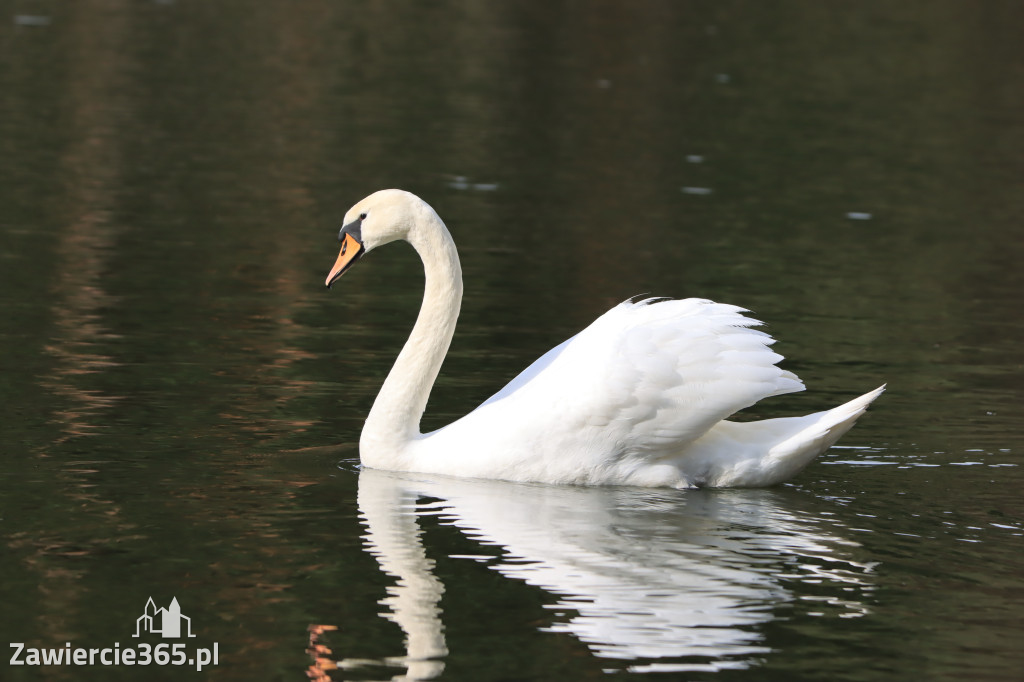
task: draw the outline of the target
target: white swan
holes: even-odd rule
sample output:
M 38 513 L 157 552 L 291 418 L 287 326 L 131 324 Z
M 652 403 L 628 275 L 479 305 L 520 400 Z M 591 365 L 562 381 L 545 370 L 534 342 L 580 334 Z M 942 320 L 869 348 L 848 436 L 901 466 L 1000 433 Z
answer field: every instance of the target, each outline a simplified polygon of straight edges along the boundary
M 804 389 L 797 376 L 774 365 L 783 358 L 770 350 L 771 336 L 750 328 L 761 323 L 742 315 L 744 309 L 700 299 L 628 301 L 608 311 L 583 331 L 542 356 L 504 388 L 466 416 L 433 433 L 421 434 L 418 425 L 454 332 L 462 297 L 461 268 L 455 245 L 445 225 L 430 206 L 412 193 L 391 189 L 376 192 L 349 209 L 339 234 L 341 251 L 325 282 L 329 288 L 364 253 L 395 240 L 407 240 L 421 256 L 425 271 L 425 295 L 414 326 L 367 417 L 359 443 L 362 464 L 371 468 L 542 483 L 692 487 L 762 486 L 775 484 L 797 473 L 848 430 L 885 386 L 831 410 L 806 416 L 749 422 L 728 422 L 725 418 L 765 397 Z

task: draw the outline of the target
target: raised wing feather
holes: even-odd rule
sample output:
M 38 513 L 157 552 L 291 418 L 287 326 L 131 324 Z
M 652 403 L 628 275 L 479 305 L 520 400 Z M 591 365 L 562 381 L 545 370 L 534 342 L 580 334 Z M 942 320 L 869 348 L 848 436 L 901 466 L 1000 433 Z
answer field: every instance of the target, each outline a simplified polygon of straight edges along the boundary
M 524 416 L 521 425 L 555 426 L 546 430 L 551 437 L 599 441 L 610 457 L 642 457 L 649 460 L 676 455 L 681 447 L 699 438 L 720 420 L 768 396 L 803 390 L 803 385 L 795 375 L 774 365 L 783 358 L 768 348 L 774 341 L 768 334 L 749 328 L 761 323 L 743 315 L 744 309 L 700 299 L 628 301 L 613 308 L 573 338 L 548 352 L 481 407 L 508 402 L 505 412 Z M 563 442 L 562 448 L 586 447 Z

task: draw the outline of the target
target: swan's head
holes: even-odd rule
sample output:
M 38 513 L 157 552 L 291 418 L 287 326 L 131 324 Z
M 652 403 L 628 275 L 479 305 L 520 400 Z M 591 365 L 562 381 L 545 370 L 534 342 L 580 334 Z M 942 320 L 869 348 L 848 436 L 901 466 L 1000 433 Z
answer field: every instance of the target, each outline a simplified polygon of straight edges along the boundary
M 410 233 L 426 213 L 437 218 L 431 207 L 416 195 L 398 189 L 387 189 L 375 192 L 354 205 L 346 214 L 339 234 L 340 252 L 326 279 L 326 286 L 330 287 L 357 260 L 365 253 L 379 246 L 398 240 L 408 240 Z

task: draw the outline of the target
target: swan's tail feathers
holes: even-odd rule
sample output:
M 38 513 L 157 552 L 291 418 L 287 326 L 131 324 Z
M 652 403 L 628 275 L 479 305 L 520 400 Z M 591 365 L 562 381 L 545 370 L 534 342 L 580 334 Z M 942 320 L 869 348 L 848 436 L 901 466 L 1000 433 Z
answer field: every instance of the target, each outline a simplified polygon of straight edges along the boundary
M 886 384 L 878 388 L 831 410 L 814 414 L 801 418 L 807 425 L 796 433 L 775 445 L 769 450 L 765 463 L 779 475 L 778 481 L 784 480 L 801 470 L 818 455 L 836 443 L 854 424 L 876 398 L 884 392 Z
M 803 416 L 744 422 L 722 421 L 695 443 L 678 466 L 682 469 L 700 473 L 696 476 L 684 475 L 687 485 L 718 487 L 753 487 L 774 485 L 791 477 L 808 465 L 814 458 L 837 442 L 885 389 L 884 385 L 879 388 L 831 410 Z

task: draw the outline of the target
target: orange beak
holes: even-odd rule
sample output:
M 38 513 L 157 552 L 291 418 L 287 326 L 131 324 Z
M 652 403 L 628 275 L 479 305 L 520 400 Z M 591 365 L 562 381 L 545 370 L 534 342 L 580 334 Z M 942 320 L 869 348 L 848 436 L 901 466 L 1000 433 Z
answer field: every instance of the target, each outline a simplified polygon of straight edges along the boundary
M 364 251 L 363 245 L 350 234 L 346 232 L 343 238 L 339 255 L 334 265 L 327 276 L 325 283 L 329 289 L 335 281 L 361 256 Z

